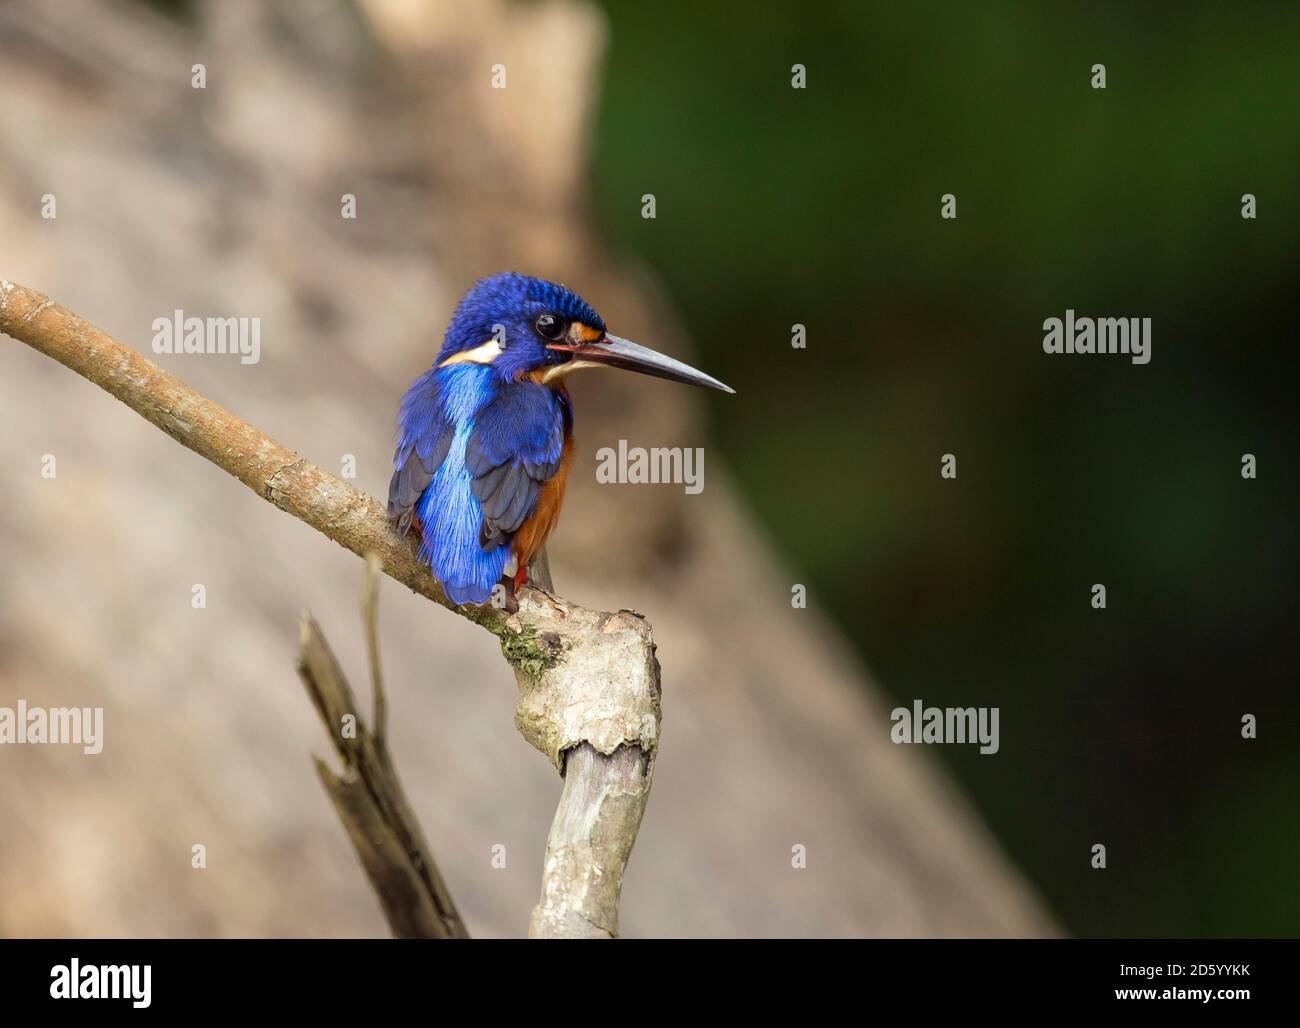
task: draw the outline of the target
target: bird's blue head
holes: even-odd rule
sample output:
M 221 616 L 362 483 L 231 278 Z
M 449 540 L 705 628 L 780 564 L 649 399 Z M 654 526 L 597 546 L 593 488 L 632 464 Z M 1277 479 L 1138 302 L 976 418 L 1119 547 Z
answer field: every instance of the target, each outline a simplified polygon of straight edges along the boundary
M 515 382 L 526 379 L 551 384 L 576 369 L 599 366 L 616 366 L 654 376 L 733 392 L 728 387 L 695 369 L 649 349 L 609 334 L 602 318 L 582 297 L 561 285 L 516 273 L 503 273 L 479 280 L 463 297 L 452 318 L 436 363 L 439 368 L 465 362 L 490 366 L 503 381 Z

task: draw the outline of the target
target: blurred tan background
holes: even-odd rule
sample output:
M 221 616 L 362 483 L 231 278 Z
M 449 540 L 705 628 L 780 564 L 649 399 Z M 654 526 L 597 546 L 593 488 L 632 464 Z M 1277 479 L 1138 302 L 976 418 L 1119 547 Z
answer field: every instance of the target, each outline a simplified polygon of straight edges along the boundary
M 397 398 L 430 363 L 456 298 L 477 275 L 508 268 L 561 279 L 587 296 L 617 332 L 688 357 L 691 344 L 650 275 L 614 255 L 590 226 L 586 173 L 606 20 L 585 3 L 423 2 L 197 3 L 192 21 L 177 20 L 141 4 L 14 0 L 0 7 L 0 275 L 36 288 L 146 353 L 154 318 L 172 313 L 262 318 L 262 362 L 249 367 L 219 355 L 154 358 L 203 392 L 335 473 L 355 454 L 358 486 L 385 496 Z M 357 604 L 360 562 L 181 448 L 94 387 L 10 339 L 0 340 L 0 440 L 7 500 L 0 508 L 0 705 L 104 706 L 106 747 L 98 757 L 60 746 L 0 748 L 0 933 L 10 936 L 379 936 L 386 925 L 307 760 L 326 743 L 293 669 L 298 611 L 310 606 L 358 683 L 364 669 Z M 580 458 L 551 558 L 560 592 L 590 606 L 643 610 L 655 626 L 664 681 L 664 729 L 655 787 L 623 891 L 623 935 L 1012 935 L 1052 933 L 1049 918 L 926 753 L 890 744 L 887 703 L 812 599 L 805 611 L 789 605 L 797 570 L 781 566 L 736 499 L 694 393 L 611 373 L 575 385 Z M 472 934 L 524 935 L 560 781 L 514 731 L 514 682 L 491 637 L 385 581 L 380 622 L 398 768 Z M 705 491 L 695 497 L 676 487 L 595 488 L 595 450 L 623 438 L 633 445 L 706 447 Z M 342 194 L 357 195 L 357 220 L 339 218 Z M 507 66 L 507 89 L 489 87 L 495 63 Z M 42 195 L 56 196 L 57 219 L 40 218 Z M 206 65 L 207 88 L 190 88 L 193 64 Z M 207 869 L 190 868 L 195 843 L 207 846 Z M 42 455 L 56 455 L 57 478 L 40 477 Z M 206 586 L 207 609 L 191 608 L 193 585 Z M 807 869 L 791 868 L 793 846 L 807 847 Z M 495 844 L 506 846 L 507 869 L 490 865 Z

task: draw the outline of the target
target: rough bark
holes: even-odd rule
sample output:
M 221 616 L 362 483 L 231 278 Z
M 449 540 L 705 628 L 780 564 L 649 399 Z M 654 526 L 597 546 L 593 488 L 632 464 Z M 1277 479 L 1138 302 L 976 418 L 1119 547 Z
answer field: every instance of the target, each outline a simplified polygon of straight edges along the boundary
M 564 788 L 547 844 L 541 900 L 530 918 L 529 933 L 532 937 L 569 938 L 611 938 L 617 936 L 619 904 L 624 870 L 643 815 L 650 786 L 653 761 L 639 745 L 621 745 L 610 756 L 599 752 L 586 742 L 566 751 Z

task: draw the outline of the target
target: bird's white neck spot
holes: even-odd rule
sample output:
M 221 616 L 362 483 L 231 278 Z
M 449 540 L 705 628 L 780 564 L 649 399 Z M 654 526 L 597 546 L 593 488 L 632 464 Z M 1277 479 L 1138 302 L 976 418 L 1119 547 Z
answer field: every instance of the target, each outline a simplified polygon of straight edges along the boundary
M 493 338 L 477 347 L 454 354 L 442 362 L 438 367 L 445 367 L 459 363 L 491 364 L 502 352 L 501 344 L 497 339 Z

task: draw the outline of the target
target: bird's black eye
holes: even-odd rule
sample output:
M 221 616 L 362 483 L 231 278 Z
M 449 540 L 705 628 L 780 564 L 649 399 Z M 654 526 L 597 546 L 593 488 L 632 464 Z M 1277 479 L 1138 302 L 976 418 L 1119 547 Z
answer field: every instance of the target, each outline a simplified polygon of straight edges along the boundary
M 563 319 L 551 314 L 542 314 L 535 323 L 536 332 L 542 337 L 549 340 L 558 340 L 563 336 L 567 328 L 567 324 Z

